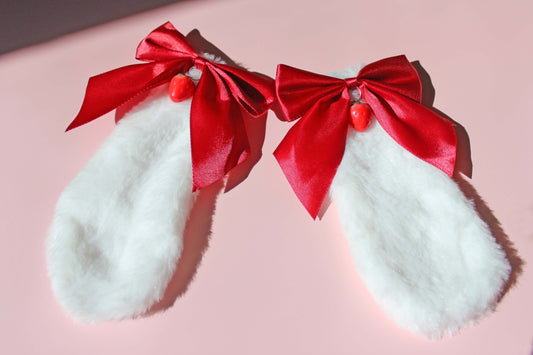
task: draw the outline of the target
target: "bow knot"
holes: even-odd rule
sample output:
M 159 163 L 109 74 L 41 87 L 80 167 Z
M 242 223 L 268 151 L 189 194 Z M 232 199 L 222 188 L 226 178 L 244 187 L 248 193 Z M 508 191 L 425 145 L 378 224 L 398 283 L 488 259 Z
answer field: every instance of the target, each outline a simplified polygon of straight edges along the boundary
M 200 56 L 197 56 L 194 60 L 194 67 L 195 67 L 200 70 L 203 71 L 206 64 L 210 62 L 206 59 Z
M 353 90 L 360 92 L 360 98 L 370 106 L 376 119 L 386 132 L 400 145 L 419 158 L 433 165 L 451 176 L 454 169 L 456 153 L 456 139 L 453 123 L 420 104 L 421 96 L 421 86 L 418 74 L 406 57 L 402 55 L 374 62 L 362 68 L 355 78 L 339 79 L 309 72 L 283 65 L 278 66 L 276 82 L 276 92 L 283 115 L 281 119 L 289 121 L 300 119 L 289 131 L 276 150 L 274 154 L 293 189 L 312 217 L 316 218 L 328 191 L 344 153 L 350 118 L 350 103 L 359 97 Z
M 348 88 L 349 89 L 354 90 L 358 90 L 359 87 L 361 83 L 357 77 L 352 77 L 354 78 L 348 78 L 344 79 Z
M 245 116 L 257 117 L 266 113 L 274 101 L 274 80 L 228 65 L 214 63 L 198 55 L 187 42 L 185 37 L 168 22 L 153 31 L 137 47 L 136 58 L 147 63 L 132 65 L 116 69 L 90 78 L 83 103 L 79 113 L 69 126 L 66 131 L 87 123 L 127 102 L 140 93 L 164 84 L 170 81 L 175 74 L 187 72 L 194 65 L 203 72 L 192 100 L 190 117 L 191 145 L 193 172 L 193 191 L 207 186 L 223 177 L 228 172 L 247 158 L 250 148 L 243 120 Z

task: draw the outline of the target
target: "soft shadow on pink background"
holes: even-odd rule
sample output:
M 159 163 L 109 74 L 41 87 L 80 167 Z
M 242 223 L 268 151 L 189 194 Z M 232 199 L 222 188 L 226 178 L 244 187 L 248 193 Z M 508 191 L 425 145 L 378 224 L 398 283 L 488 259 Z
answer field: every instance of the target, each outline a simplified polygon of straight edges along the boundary
M 185 2 L 109 24 L 0 57 L 0 104 L 3 127 L 0 153 L 2 157 L 0 263 L 0 354 L 425 354 L 531 354 L 533 347 L 533 275 L 527 263 L 533 258 L 532 119 L 531 99 L 533 92 L 531 2 L 449 1 L 445 2 L 411 1 L 267 1 L 245 0 Z M 262 159 L 244 182 L 218 198 L 211 239 L 196 274 L 186 291 L 168 311 L 143 319 L 95 325 L 78 324 L 65 315 L 53 297 L 46 273 L 44 242 L 58 195 L 114 127 L 112 114 L 67 134 L 62 133 L 79 108 L 88 77 L 133 62 L 135 49 L 141 39 L 168 19 L 184 34 L 197 27 L 201 35 L 248 68 L 273 76 L 278 62 L 324 73 L 361 61 L 368 62 L 404 52 L 411 61 L 418 60 L 430 75 L 436 91 L 434 106 L 465 127 L 470 137 L 473 166 L 473 185 L 492 210 L 526 264 L 516 285 L 504 296 L 495 313 L 456 336 L 439 341 L 427 341 L 396 326 L 378 309 L 355 270 L 332 204 L 321 222 L 312 221 L 291 191 L 271 154 L 289 127 L 269 114 Z

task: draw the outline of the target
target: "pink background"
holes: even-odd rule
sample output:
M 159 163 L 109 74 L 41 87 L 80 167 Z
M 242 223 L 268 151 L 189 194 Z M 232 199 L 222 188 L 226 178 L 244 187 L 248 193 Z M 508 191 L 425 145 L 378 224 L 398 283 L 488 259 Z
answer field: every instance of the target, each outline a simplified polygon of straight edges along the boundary
M 337 1 L 226 1 L 185 2 L 115 22 L 0 57 L 0 101 L 2 125 L 1 153 L 3 170 L 1 175 L 0 298 L 0 354 L 451 354 L 532 354 L 533 345 L 533 273 L 527 262 L 533 259 L 532 119 L 533 73 L 531 66 L 533 29 L 531 1 L 496 2 L 490 1 Z M 55 301 L 46 272 L 44 242 L 58 196 L 113 128 L 112 115 L 64 135 L 63 131 L 79 109 L 88 77 L 132 62 L 137 43 L 153 29 L 169 19 L 184 34 L 197 27 L 202 35 L 236 60 L 256 70 L 274 77 L 276 64 L 283 63 L 323 73 L 361 61 L 368 62 L 404 52 L 410 60 L 419 60 L 431 77 L 436 90 L 435 106 L 463 125 L 470 134 L 474 167 L 473 185 L 495 213 L 526 264 L 516 286 L 506 294 L 495 313 L 456 336 L 439 341 L 429 341 L 399 328 L 378 309 L 353 266 L 346 241 L 340 230 L 334 205 L 330 207 L 322 221 L 313 222 L 294 196 L 271 154 L 289 127 L 269 114 L 263 158 L 245 182 L 218 200 L 211 241 L 189 290 L 167 311 L 148 318 L 95 325 L 78 324 L 70 319 Z

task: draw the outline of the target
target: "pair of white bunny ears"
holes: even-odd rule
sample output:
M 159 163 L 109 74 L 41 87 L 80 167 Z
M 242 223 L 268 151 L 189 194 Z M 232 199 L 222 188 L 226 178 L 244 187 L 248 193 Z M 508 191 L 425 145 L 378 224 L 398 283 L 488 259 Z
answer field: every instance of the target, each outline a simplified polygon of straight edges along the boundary
M 176 103 L 168 95 L 170 77 L 149 87 L 149 95 L 123 117 L 95 155 L 65 189 L 58 202 L 48 241 L 48 266 L 55 296 L 75 319 L 92 322 L 132 318 L 150 311 L 163 297 L 182 254 L 184 233 L 199 192 L 192 192 L 194 158 L 191 150 L 192 119 L 199 92 L 208 97 L 209 90 L 200 90 L 207 76 L 221 75 L 227 88 L 231 85 L 232 69 L 193 56 L 192 64 L 179 69 L 193 79 L 197 87 L 193 98 Z M 397 323 L 415 332 L 432 338 L 452 333 L 490 312 L 495 306 L 510 275 L 511 267 L 502 248 L 496 241 L 490 227 L 479 217 L 472 201 L 467 198 L 452 179 L 440 170 L 408 152 L 391 137 L 377 120 L 373 119 L 365 132 L 358 133 L 348 125 L 343 155 L 327 193 L 336 204 L 343 229 L 349 241 L 355 264 L 376 301 Z M 340 78 L 354 78 L 359 72 L 355 67 L 333 75 Z M 241 118 L 242 112 L 229 105 L 224 115 Z M 172 33 L 172 29 L 166 24 L 158 29 Z M 216 101 L 222 96 L 215 96 L 201 99 Z M 245 158 L 238 154 L 237 164 Z

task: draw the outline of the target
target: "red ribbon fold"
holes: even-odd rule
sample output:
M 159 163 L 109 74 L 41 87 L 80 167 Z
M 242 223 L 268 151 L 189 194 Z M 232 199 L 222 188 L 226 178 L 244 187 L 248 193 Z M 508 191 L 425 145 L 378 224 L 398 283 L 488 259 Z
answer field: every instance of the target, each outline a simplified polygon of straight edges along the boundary
M 420 104 L 421 100 L 421 83 L 417 72 L 404 55 L 400 55 L 375 62 L 362 68 L 356 78 L 339 79 L 306 71 L 283 65 L 278 66 L 276 81 L 276 94 L 284 116 L 280 119 L 291 121 L 301 118 L 289 131 L 274 153 L 285 175 L 296 194 L 312 217 L 316 218 L 323 203 L 344 153 L 350 117 L 350 90 L 358 88 L 364 101 L 369 104 L 378 122 L 389 135 L 399 144 L 414 155 L 438 168 L 450 176 L 453 176 L 456 154 L 456 137 L 453 123 Z
M 191 103 L 190 126 L 193 175 L 193 191 L 203 188 L 220 179 L 233 168 L 246 159 L 250 152 L 250 148 L 243 119 L 245 115 L 258 117 L 266 113 L 275 100 L 273 79 L 238 68 L 223 64 L 214 63 L 199 56 L 187 42 L 185 37 L 167 22 L 150 33 L 139 45 L 137 49 L 136 58 L 148 63 L 125 66 L 90 78 L 88 83 L 84 100 L 79 113 L 68 127 L 67 131 L 87 123 L 125 103 L 140 93 L 169 82 L 177 73 L 185 73 L 194 66 L 203 71 Z

